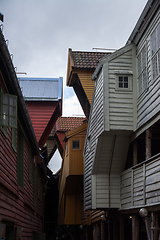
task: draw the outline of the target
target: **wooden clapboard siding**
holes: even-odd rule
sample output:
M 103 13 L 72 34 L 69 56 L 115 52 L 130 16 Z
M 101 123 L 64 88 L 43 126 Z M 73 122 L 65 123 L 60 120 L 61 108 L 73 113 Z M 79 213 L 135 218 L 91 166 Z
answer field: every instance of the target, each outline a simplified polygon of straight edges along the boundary
M 81 203 L 82 205 L 83 187 L 83 150 L 86 133 L 87 125 L 87 123 L 83 123 L 81 126 L 74 129 L 65 133 L 65 142 L 66 142 L 63 162 L 62 163 L 62 171 L 59 184 L 59 212 L 58 221 L 60 225 L 65 224 L 81 224 L 81 216 L 82 212 L 81 210 L 82 208 Z M 79 141 L 79 144 L 80 148 L 78 149 L 73 149 L 73 146 L 72 141 Z
M 91 105 L 92 101 L 92 100 L 94 88 L 94 81 L 91 80 L 91 78 L 93 74 L 93 69 L 91 70 L 77 70 L 77 73 L 80 81 L 85 93 L 86 93 L 87 98 L 89 101 Z
M 124 169 L 125 162 L 127 155 L 129 143 L 129 136 L 135 128 L 136 124 L 136 92 L 137 88 L 135 67 L 135 47 L 133 43 L 119 50 L 108 57 L 104 62 L 96 80 L 88 128 L 84 153 L 84 200 L 85 210 L 93 208 L 108 208 L 111 206 L 114 208 L 119 208 L 120 194 L 119 178 L 121 173 Z M 117 82 L 118 78 L 117 75 L 129 75 L 129 81 L 131 81 L 131 89 L 127 90 L 119 89 L 117 87 Z M 105 191 L 100 191 L 104 184 L 104 180 L 110 178 L 111 182 L 109 187 L 109 182 L 105 181 L 106 187 Z M 110 190 L 110 198 L 109 195 L 109 188 Z M 99 182 L 97 184 L 97 178 Z
M 116 89 L 116 77 L 115 70 L 119 71 L 124 72 L 120 74 L 122 75 L 126 72 L 132 72 L 133 74 L 133 65 L 136 63 L 133 63 L 134 51 L 133 47 L 131 47 L 123 51 L 125 52 L 112 60 L 108 62 L 108 83 L 109 81 L 108 88 L 109 88 L 107 91 L 109 95 L 109 101 L 108 105 L 109 111 L 109 126 L 111 130 L 114 129 L 118 129 L 133 130 L 134 126 L 134 120 L 133 115 L 134 111 L 133 92 L 133 86 L 135 83 L 132 84 L 132 90 L 130 91 L 125 91 Z M 131 79 L 132 83 L 134 81 L 133 76 L 134 75 L 131 75 Z
M 11 146 L 11 129 L 8 129 L 7 132 L 7 139 L 2 132 L 1 130 L 0 133 L 0 181 L 6 185 L 8 187 L 14 192 L 17 193 L 17 154 L 13 149 Z M 12 158 L 12 162 L 11 160 Z
M 120 209 L 124 209 L 131 208 L 146 206 L 146 207 L 154 204 L 158 204 L 160 200 L 160 178 L 159 174 L 160 168 L 160 155 L 158 154 L 157 156 L 153 157 L 150 159 L 145 161 L 140 164 L 125 171 L 121 174 L 121 193 L 120 197 L 121 201 L 121 205 Z
M 148 81 L 148 88 L 138 97 L 137 102 L 137 121 L 138 127 L 141 127 L 148 122 L 148 120 L 153 118 L 159 111 L 159 107 L 160 97 L 159 93 L 160 85 L 160 77 L 159 77 L 154 81 L 153 82 L 152 75 L 151 52 L 150 37 L 151 35 L 160 23 L 160 10 L 158 10 L 148 27 L 147 30 L 138 44 L 137 49 L 137 56 L 141 51 L 145 45 L 147 49 L 147 61 Z
M 17 153 L 13 149 L 11 145 L 11 135 L 12 131 L 9 127 L 7 133 L 7 139 L 4 135 L 0 130 L 0 199 L 1 203 L 0 210 L 0 219 L 9 219 L 17 223 L 15 224 L 23 228 L 23 237 L 32 237 L 33 230 L 37 229 L 37 231 L 42 232 L 42 224 L 43 220 L 42 213 L 43 209 L 42 207 L 43 201 L 42 203 L 42 198 L 38 200 L 38 195 L 37 198 L 37 207 L 38 208 L 34 209 L 33 202 L 33 155 L 31 156 L 32 160 L 31 171 L 31 181 L 29 181 L 29 165 L 28 161 L 29 157 L 29 147 L 28 143 L 26 139 L 24 139 L 24 188 L 19 187 L 17 183 Z M 43 183 L 41 181 L 41 188 Z M 35 209 L 37 213 L 35 216 Z
M 91 173 L 92 169 L 93 159 L 95 152 L 95 148 L 96 140 L 103 131 L 104 130 L 103 115 L 103 73 L 101 73 L 95 85 L 93 101 L 90 115 L 89 124 L 91 126 L 93 126 L 88 129 L 88 141 L 86 141 L 86 146 L 85 153 L 89 153 L 84 155 L 84 200 L 85 210 L 91 209 Z M 98 112 L 98 115 L 96 115 L 96 112 Z

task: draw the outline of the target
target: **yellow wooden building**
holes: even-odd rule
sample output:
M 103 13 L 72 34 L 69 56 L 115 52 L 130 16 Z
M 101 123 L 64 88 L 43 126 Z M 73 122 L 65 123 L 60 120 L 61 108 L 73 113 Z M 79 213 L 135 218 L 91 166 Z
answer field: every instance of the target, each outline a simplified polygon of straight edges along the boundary
M 83 204 L 83 150 L 85 139 L 87 126 L 87 122 L 84 122 L 81 126 L 77 128 L 70 131 L 66 132 L 64 140 L 65 142 L 65 149 L 64 158 L 62 164 L 61 173 L 59 183 L 59 214 L 58 219 L 59 225 L 80 225 L 81 223 Z
M 68 56 L 67 78 L 67 80 L 66 85 L 72 87 L 73 87 L 74 90 L 80 103 L 86 117 L 89 118 L 90 107 L 92 102 L 92 98 L 94 89 L 94 83 L 91 79 L 92 75 L 98 64 L 98 61 L 110 53 L 104 52 L 96 52 L 72 51 L 72 49 L 69 49 Z

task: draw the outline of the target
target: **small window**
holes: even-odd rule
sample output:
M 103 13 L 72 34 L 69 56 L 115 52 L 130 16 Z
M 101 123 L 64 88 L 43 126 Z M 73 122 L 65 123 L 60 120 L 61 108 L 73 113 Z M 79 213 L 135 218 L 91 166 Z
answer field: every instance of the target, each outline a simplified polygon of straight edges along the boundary
M 80 149 L 80 144 L 78 140 L 77 141 L 73 140 L 75 141 L 72 141 L 72 149 Z
M 17 98 L 16 96 L 4 93 L 3 92 L 1 88 L 0 97 L 1 101 L 0 102 L 0 124 L 4 126 L 9 127 L 17 128 Z
M 128 88 L 128 76 L 119 76 L 119 88 Z
M 116 86 L 116 90 L 121 91 L 132 91 L 133 85 L 132 87 L 133 83 L 133 73 L 130 71 L 114 71 L 115 73 Z

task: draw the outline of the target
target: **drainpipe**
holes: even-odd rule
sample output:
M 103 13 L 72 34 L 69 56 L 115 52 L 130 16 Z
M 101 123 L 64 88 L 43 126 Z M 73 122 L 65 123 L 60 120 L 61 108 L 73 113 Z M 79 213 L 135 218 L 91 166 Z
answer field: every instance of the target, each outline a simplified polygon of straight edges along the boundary
M 115 134 L 113 141 L 113 146 L 111 155 L 111 159 L 109 173 L 109 210 L 110 208 L 110 178 L 112 165 L 113 157 L 115 145 L 116 140 L 116 136 Z

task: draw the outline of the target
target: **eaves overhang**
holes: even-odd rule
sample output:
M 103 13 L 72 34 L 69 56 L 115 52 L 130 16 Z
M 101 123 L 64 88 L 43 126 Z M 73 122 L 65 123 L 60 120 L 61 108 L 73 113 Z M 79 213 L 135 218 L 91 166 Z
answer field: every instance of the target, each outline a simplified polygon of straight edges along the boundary
M 126 43 L 126 45 L 131 44 L 129 43 L 134 42 L 135 44 L 139 44 L 138 43 L 151 20 L 155 14 L 158 9 L 160 5 L 160 1 L 158 0 L 148 0 L 148 1 L 138 21 L 129 38 Z
M 9 51 L 1 29 L 0 30 L 0 60 L 2 65 L 1 66 L 2 73 L 6 76 L 5 78 L 5 82 L 10 94 L 16 95 L 18 99 L 18 104 L 19 110 L 21 114 L 23 121 L 23 123 L 27 129 L 27 133 L 29 138 L 33 145 L 34 149 L 34 154 L 37 155 L 39 154 L 39 148 L 34 131 L 27 109 L 25 102 L 23 98 L 22 94 L 18 81 L 16 74 L 15 69 L 13 65 Z

